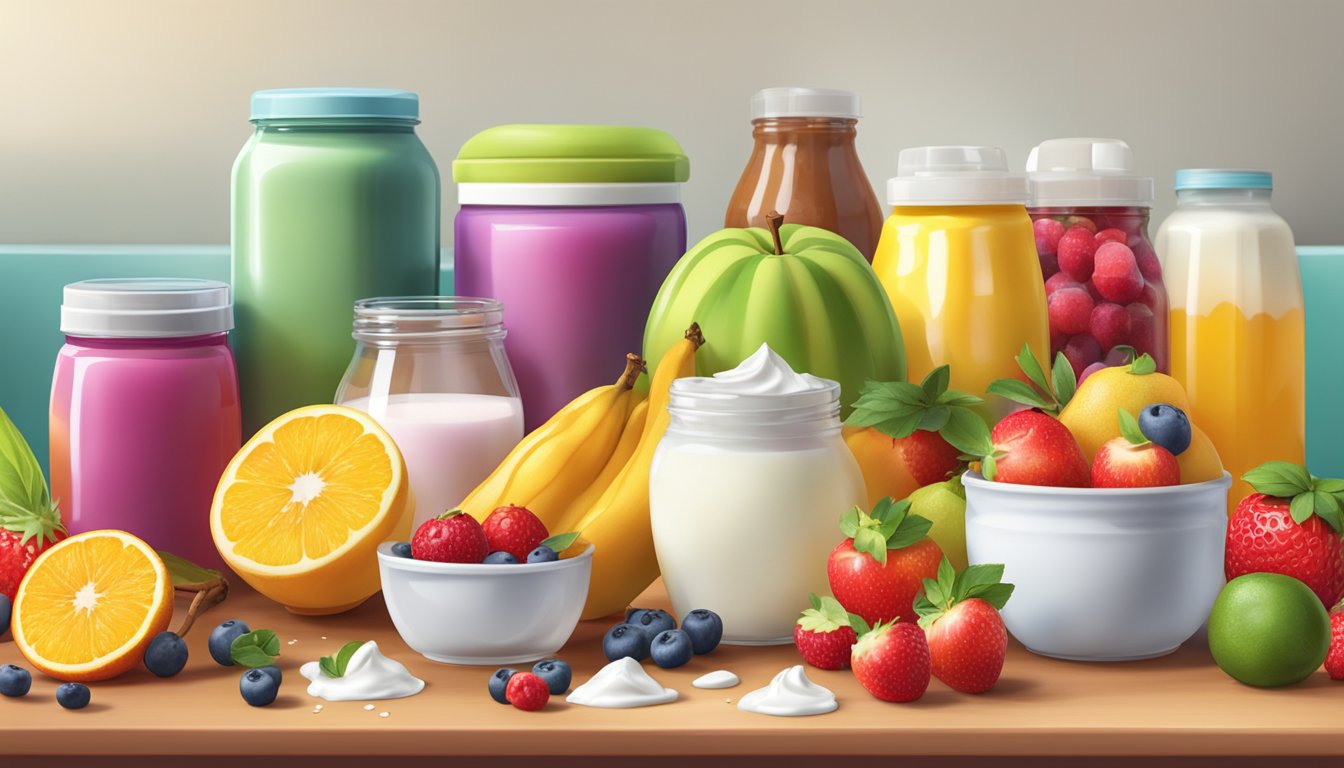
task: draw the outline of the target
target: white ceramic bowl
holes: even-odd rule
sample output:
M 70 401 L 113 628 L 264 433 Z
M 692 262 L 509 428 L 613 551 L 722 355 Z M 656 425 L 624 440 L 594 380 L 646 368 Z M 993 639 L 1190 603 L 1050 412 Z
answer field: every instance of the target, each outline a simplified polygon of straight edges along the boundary
M 497 565 L 428 562 L 393 556 L 390 542 L 378 546 L 378 557 L 383 596 L 393 624 L 406 644 L 432 661 L 471 665 L 498 665 L 528 662 L 554 655 L 568 640 L 582 615 L 591 573 L 593 546 L 578 556 L 549 563 Z
M 1001 614 L 1009 631 L 1031 651 L 1046 656 L 1085 661 L 1117 661 L 1157 657 L 1172 652 L 1199 630 L 1224 582 L 1223 566 L 1230 476 L 1225 472 L 1222 478 L 1198 484 L 1137 489 L 1088 489 L 1029 486 L 987 482 L 976 473 L 965 473 L 967 549 L 970 563 L 1004 563 L 1004 580 L 1017 586 Z

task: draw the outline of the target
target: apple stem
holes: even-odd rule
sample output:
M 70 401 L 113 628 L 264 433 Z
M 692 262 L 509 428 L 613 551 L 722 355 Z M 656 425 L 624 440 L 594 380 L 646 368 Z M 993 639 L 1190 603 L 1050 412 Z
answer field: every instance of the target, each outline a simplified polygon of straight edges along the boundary
M 783 255 L 784 251 L 779 231 L 784 221 L 784 216 L 776 211 L 772 210 L 766 217 L 770 232 L 773 239 L 775 255 Z

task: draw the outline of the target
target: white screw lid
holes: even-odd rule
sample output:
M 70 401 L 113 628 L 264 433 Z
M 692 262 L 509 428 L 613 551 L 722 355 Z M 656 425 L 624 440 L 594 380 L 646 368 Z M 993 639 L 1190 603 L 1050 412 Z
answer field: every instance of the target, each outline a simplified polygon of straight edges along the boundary
M 186 337 L 231 331 L 233 321 L 229 284 L 211 280 L 164 278 L 113 278 L 81 281 L 64 286 L 60 331 L 67 335 L 100 338 L 155 338 Z
M 1150 207 L 1154 199 L 1154 182 L 1152 177 L 1138 176 L 1132 150 L 1127 143 L 1118 139 L 1094 138 L 1064 138 L 1044 141 L 1031 150 L 1026 167 L 1030 192 L 1030 206 L 1034 208 L 1092 206 L 1133 206 Z
M 1026 176 L 1009 172 L 1005 153 L 1001 148 L 990 146 L 926 146 L 903 149 L 899 155 L 897 176 L 889 179 L 887 188 L 888 204 L 910 206 L 1024 205 L 1027 199 Z
M 772 87 L 758 91 L 752 98 L 752 119 L 788 117 L 826 117 L 856 119 L 861 117 L 860 97 L 854 92 L 832 89 L 818 89 L 798 87 Z

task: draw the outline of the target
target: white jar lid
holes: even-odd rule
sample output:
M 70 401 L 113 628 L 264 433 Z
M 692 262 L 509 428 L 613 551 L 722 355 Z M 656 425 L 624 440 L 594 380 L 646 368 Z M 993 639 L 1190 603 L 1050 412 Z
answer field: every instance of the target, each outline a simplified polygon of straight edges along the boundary
M 926 146 L 903 149 L 899 155 L 897 176 L 888 180 L 888 204 L 906 206 L 1024 205 L 1027 200 L 1026 175 L 1009 172 L 1005 153 L 1001 148 L 990 146 Z
M 773 87 L 763 89 L 754 94 L 751 101 L 752 119 L 788 117 L 827 117 L 857 119 L 861 117 L 860 97 L 855 92 L 833 89 L 818 89 L 798 87 Z
M 64 286 L 60 331 L 66 335 L 102 338 L 152 338 L 185 337 L 226 332 L 233 328 L 233 319 L 229 285 L 218 281 L 195 279 L 158 278 L 114 278 L 81 281 Z
M 1099 138 L 1064 138 L 1044 141 L 1031 150 L 1026 167 L 1030 192 L 1030 207 L 1127 206 L 1151 207 L 1154 199 L 1154 182 L 1152 178 L 1138 175 L 1131 147 L 1123 140 Z

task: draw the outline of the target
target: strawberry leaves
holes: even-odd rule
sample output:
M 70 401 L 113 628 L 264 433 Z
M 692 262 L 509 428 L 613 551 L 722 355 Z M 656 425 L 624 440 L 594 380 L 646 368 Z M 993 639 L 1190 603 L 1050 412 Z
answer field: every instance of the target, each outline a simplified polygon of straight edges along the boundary
M 1151 444 L 1151 440 L 1143 433 L 1138 422 L 1132 414 L 1122 408 L 1118 410 L 1119 430 L 1127 442 L 1136 447 L 1141 447 Z
M 989 442 L 989 431 L 982 418 L 971 408 L 984 403 L 982 398 L 950 388 L 950 367 L 944 364 L 930 372 L 919 385 L 906 382 L 879 382 L 870 380 L 865 383 L 845 425 L 852 427 L 871 427 L 894 439 L 903 439 L 918 430 L 938 433 L 947 442 L 962 453 L 984 455 L 977 450 Z
M 1344 480 L 1329 478 L 1318 478 L 1310 474 L 1303 466 L 1284 461 L 1272 461 L 1261 465 L 1241 477 L 1258 492 L 1271 496 L 1290 500 L 1289 514 L 1297 524 L 1304 524 L 1313 514 L 1319 517 L 1337 532 L 1344 533 Z
M 803 611 L 797 623 L 805 631 L 829 633 L 847 626 L 855 629 L 856 633 L 866 632 L 868 628 L 863 619 L 856 614 L 848 613 L 833 596 L 819 596 L 814 593 L 808 596 L 812 607 Z
M 895 501 L 888 496 L 878 502 L 869 514 L 856 507 L 848 510 L 840 517 L 840 527 L 843 534 L 853 540 L 853 546 L 856 551 L 868 554 L 885 566 L 888 551 L 908 547 L 925 537 L 933 522 L 919 515 L 909 514 L 910 500 Z
M 923 580 L 924 591 L 915 601 L 914 608 L 919 617 L 919 627 L 926 629 L 957 604 L 973 598 L 980 599 L 1001 611 L 1014 590 L 1014 585 L 1001 582 L 1004 569 L 1003 564 L 990 564 L 972 565 L 958 574 L 945 556 L 939 566 L 936 579 Z
M 1012 378 L 997 379 L 986 388 L 988 393 L 1056 415 L 1063 409 L 1076 393 L 1077 383 L 1072 367 L 1062 353 L 1057 354 L 1051 373 L 1051 380 L 1047 380 L 1044 371 L 1032 352 L 1029 345 L 1025 343 L 1015 359 L 1019 368 L 1026 377 L 1028 381 Z
M 1136 358 L 1130 363 L 1127 372 L 1132 375 L 1147 375 L 1156 372 L 1157 368 L 1155 361 L 1151 356 L 1145 353 Z
M 57 504 L 52 502 L 44 475 L 28 443 L 4 411 L 0 408 L 0 528 L 21 535 L 21 545 L 36 537 L 39 547 L 55 542 L 59 533 L 64 533 Z

